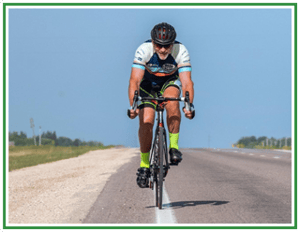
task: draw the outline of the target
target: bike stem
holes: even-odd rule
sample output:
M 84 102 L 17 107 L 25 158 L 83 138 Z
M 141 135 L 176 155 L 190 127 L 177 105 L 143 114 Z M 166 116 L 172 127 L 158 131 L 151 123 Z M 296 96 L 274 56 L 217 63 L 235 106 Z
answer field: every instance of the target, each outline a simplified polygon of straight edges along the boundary
M 163 108 L 162 110 L 158 110 L 157 113 L 158 117 L 157 118 L 158 122 L 156 123 L 158 123 L 158 127 L 164 127 L 163 118 Z

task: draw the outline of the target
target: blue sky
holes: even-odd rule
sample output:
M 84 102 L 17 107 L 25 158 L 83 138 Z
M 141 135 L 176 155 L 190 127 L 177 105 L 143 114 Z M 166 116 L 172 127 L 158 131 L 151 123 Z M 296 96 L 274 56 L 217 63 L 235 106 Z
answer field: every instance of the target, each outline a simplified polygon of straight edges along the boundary
M 179 147 L 208 147 L 208 138 L 210 138 L 210 147 L 228 148 L 243 136 L 291 137 L 291 10 L 287 9 L 98 9 L 9 9 L 9 131 L 23 131 L 32 136 L 29 119 L 33 117 L 35 124 L 35 133 L 38 134 L 38 127 L 42 126 L 42 131 L 56 131 L 57 136 L 65 136 L 74 139 L 102 141 L 105 145 L 120 144 L 133 147 L 139 147 L 137 136 L 138 119 L 130 120 L 125 113 L 129 107 L 128 88 L 131 67 L 135 51 L 140 44 L 150 38 L 150 32 L 155 24 L 165 21 L 174 26 L 177 32 L 177 40 L 183 43 L 190 53 L 192 66 L 192 76 L 195 86 L 195 101 L 196 116 L 192 121 L 182 117 Z

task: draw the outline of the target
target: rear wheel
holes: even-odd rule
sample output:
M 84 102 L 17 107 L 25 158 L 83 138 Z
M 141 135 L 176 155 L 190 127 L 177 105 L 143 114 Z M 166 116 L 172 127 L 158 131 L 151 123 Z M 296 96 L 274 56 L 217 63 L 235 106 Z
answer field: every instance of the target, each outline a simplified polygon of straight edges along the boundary
M 163 193 L 163 187 L 164 169 L 164 151 L 165 153 L 164 144 L 164 137 L 163 128 L 160 128 L 159 139 L 159 172 L 157 176 L 158 177 L 157 186 L 158 186 L 157 190 L 158 198 L 157 196 L 158 201 L 158 205 L 159 209 L 162 209 Z
M 155 182 L 155 186 L 156 198 L 156 207 L 160 206 L 159 205 L 159 201 L 158 197 L 159 193 L 158 195 L 159 190 L 158 183 L 158 179 L 156 178 L 157 179 L 153 182 Z M 155 174 L 156 176 L 157 178 L 157 174 Z

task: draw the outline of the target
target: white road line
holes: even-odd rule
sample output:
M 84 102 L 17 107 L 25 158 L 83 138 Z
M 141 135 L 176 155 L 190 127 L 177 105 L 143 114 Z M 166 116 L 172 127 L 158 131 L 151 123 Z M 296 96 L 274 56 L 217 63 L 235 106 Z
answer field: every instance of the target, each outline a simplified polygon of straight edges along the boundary
M 161 211 L 157 206 L 156 209 L 156 223 L 159 224 L 173 224 L 177 223 L 174 212 L 170 207 L 171 205 L 166 189 L 164 185 L 163 186 L 163 205 Z M 155 202 L 155 189 L 153 190 L 154 196 L 154 204 Z
M 276 156 L 272 158 L 278 159 L 281 157 Z
M 273 151 L 285 152 L 290 153 L 293 151 L 289 150 L 277 149 Z
M 265 157 L 265 155 L 260 155 L 261 157 Z
M 252 153 L 248 154 L 251 155 L 255 155 Z

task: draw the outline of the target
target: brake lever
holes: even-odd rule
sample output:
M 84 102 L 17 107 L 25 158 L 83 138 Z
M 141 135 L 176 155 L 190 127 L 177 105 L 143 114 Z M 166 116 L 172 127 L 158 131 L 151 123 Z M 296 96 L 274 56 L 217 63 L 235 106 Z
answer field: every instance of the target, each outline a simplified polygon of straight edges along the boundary
M 190 92 L 186 91 L 185 102 L 184 101 L 185 107 L 184 107 L 187 111 L 191 111 L 192 116 L 191 120 L 192 119 L 195 117 L 195 110 L 193 110 L 192 112 L 191 109 L 191 105 L 189 97 L 189 93 Z
M 188 111 L 190 111 L 190 106 L 189 93 L 190 92 L 186 91 L 185 102 L 184 101 L 185 105 L 185 109 Z
M 130 119 L 130 110 L 134 110 L 134 112 L 137 108 L 137 103 L 140 97 L 138 95 L 138 91 L 136 90 L 134 95 L 132 107 L 131 105 L 130 109 L 127 110 L 127 115 Z

